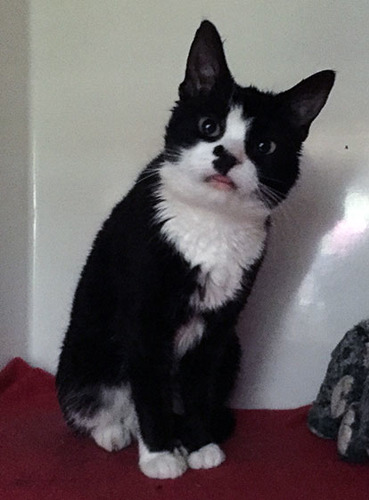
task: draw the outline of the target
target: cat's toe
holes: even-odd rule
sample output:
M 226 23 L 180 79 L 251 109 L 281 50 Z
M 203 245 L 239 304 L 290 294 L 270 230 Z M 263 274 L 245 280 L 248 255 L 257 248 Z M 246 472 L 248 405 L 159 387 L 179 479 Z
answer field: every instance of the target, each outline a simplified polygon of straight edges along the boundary
M 91 433 L 91 435 L 95 441 L 97 445 L 110 452 L 114 451 L 118 451 L 127 446 L 131 443 L 131 437 L 130 432 L 126 430 L 120 425 L 110 425 L 112 426 L 103 427 L 97 426 Z
M 151 457 L 140 461 L 139 465 L 142 472 L 147 476 L 151 478 L 162 479 L 173 479 L 182 475 L 187 470 L 187 464 L 184 458 L 179 454 L 174 454 L 170 452 L 159 452 L 157 453 L 153 453 Z
M 211 443 L 189 454 L 188 459 L 188 465 L 193 469 L 206 469 L 216 467 L 220 465 L 225 459 L 225 455 L 218 445 L 213 443 Z

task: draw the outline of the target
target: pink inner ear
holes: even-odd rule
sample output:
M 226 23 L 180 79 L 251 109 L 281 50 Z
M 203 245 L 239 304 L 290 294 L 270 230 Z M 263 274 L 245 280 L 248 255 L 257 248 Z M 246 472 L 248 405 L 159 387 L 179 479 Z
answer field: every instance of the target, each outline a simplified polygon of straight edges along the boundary
M 200 72 L 203 77 L 210 78 L 214 78 L 217 73 L 217 66 L 215 63 L 211 64 L 212 63 L 207 63 L 200 66 Z

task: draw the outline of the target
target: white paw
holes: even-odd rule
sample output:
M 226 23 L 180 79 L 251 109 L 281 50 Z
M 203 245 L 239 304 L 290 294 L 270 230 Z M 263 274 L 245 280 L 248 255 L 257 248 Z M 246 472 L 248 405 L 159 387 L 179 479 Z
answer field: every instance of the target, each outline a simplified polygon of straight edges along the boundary
M 112 426 L 101 427 L 97 427 L 91 431 L 91 435 L 95 441 L 97 445 L 110 452 L 119 450 L 127 446 L 131 443 L 131 437 L 130 432 L 124 429 L 122 425 L 110 425 Z
M 186 471 L 187 467 L 185 459 L 179 454 L 174 454 L 170 452 L 153 452 L 143 459 L 140 459 L 139 465 L 142 472 L 147 476 L 151 478 L 162 479 L 173 479 L 179 477 Z
M 193 469 L 206 469 L 216 467 L 220 465 L 225 459 L 225 455 L 218 445 L 211 443 L 190 454 L 187 459 L 188 461 L 188 465 Z

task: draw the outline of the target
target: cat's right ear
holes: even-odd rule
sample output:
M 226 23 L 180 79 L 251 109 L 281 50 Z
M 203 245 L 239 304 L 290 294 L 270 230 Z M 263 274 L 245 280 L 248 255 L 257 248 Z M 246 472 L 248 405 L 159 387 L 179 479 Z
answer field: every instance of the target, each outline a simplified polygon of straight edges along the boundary
M 209 93 L 217 84 L 220 85 L 232 82 L 232 77 L 228 68 L 226 61 L 222 42 L 218 32 L 214 25 L 208 21 L 203 21 L 196 33 L 189 52 L 184 80 L 179 87 L 179 95 L 181 100 L 185 100 L 191 97 Z

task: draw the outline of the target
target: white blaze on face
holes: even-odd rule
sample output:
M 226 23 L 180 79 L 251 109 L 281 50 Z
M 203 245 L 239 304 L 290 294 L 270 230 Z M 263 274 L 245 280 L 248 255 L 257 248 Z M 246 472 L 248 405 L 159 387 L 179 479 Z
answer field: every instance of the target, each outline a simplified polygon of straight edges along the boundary
M 215 144 L 212 146 L 221 145 L 241 163 L 244 163 L 247 159 L 245 151 L 245 140 L 247 131 L 251 124 L 252 119 L 244 119 L 243 114 L 242 107 L 238 106 L 233 108 L 232 108 L 227 118 L 226 123 L 225 132 L 221 139 Z
M 224 149 L 225 153 L 233 156 L 236 160 L 238 164 L 244 165 L 247 159 L 245 151 L 245 140 L 247 129 L 249 125 L 249 121 L 246 121 L 243 116 L 242 108 L 238 106 L 231 109 L 231 110 L 227 117 L 225 128 L 225 132 L 220 140 L 212 144 L 213 150 L 218 146 L 220 146 Z M 216 173 L 207 180 L 211 186 L 217 190 L 228 191 L 234 190 L 238 187 L 232 178 L 232 168 L 227 176 Z
M 256 168 L 252 161 L 248 158 L 245 149 L 246 138 L 248 131 L 252 125 L 252 118 L 246 119 L 243 116 L 243 111 L 241 107 L 237 106 L 232 109 L 227 117 L 225 133 L 218 143 L 223 146 L 227 152 L 233 155 L 239 163 L 233 167 L 227 175 L 235 185 L 241 195 L 245 196 L 249 196 L 256 192 L 258 188 L 258 181 Z

